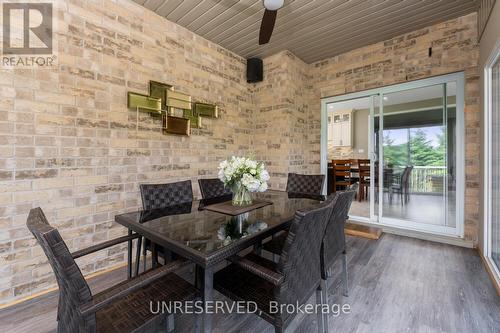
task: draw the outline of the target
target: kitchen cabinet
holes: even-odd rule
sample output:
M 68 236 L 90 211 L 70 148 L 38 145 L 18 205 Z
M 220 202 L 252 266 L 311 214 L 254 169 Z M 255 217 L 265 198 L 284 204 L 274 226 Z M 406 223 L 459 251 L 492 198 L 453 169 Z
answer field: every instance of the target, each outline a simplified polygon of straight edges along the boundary
M 352 110 L 348 110 L 350 111 L 333 112 L 328 115 L 328 140 L 330 145 L 342 147 L 348 147 L 352 146 Z

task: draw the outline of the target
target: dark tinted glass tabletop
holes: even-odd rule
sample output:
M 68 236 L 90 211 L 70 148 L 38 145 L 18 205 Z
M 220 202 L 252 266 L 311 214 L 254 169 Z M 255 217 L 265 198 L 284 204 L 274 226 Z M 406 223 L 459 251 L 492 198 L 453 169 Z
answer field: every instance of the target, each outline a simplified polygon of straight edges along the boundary
M 222 200 L 208 202 L 200 201 L 174 206 L 164 209 L 139 211 L 118 215 L 114 218 L 117 222 L 152 240 L 159 245 L 175 250 L 183 248 L 192 254 L 197 253 L 202 257 L 206 257 L 239 243 L 246 243 L 253 238 L 258 239 L 258 236 L 266 236 L 285 227 L 294 217 L 295 211 L 319 205 L 321 198 L 297 198 L 280 191 L 269 191 L 254 195 L 255 199 L 266 200 L 273 204 L 236 216 L 231 216 L 206 210 L 202 207 Z

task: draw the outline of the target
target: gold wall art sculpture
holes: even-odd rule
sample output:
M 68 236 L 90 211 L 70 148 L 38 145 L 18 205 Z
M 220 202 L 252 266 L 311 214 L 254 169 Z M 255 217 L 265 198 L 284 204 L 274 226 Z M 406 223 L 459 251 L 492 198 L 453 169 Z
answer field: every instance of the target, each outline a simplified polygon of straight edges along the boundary
M 162 116 L 163 134 L 190 135 L 192 128 L 202 128 L 202 117 L 218 118 L 218 109 L 217 105 L 198 102 L 193 102 L 191 96 L 174 90 L 174 86 L 156 81 L 149 81 L 149 95 L 132 92 L 128 92 L 127 97 L 127 107 L 131 109 L 136 109 L 137 112 L 147 112 L 154 116 Z

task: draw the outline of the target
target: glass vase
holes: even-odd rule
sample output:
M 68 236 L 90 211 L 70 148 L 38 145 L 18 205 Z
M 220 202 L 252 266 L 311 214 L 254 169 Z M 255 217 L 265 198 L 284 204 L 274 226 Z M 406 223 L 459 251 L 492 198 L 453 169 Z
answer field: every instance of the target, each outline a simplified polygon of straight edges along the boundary
M 252 204 L 252 198 L 251 194 L 245 186 L 244 186 L 239 182 L 237 182 L 233 187 L 233 195 L 232 202 L 233 206 L 244 206 Z

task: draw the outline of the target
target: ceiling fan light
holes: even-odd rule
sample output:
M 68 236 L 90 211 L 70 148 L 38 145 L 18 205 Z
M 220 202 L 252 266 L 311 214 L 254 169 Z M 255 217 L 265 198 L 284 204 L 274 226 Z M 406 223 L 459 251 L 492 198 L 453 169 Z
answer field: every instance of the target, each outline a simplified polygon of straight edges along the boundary
M 284 4 L 284 0 L 264 0 L 264 6 L 267 10 L 271 10 L 272 11 L 280 9 Z

